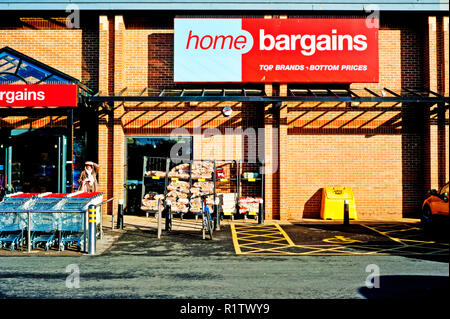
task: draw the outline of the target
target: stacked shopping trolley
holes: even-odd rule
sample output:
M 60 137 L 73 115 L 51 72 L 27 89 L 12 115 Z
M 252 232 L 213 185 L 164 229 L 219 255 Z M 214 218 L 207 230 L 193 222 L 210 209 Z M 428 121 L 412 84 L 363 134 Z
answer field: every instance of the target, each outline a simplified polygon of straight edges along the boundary
M 0 248 L 9 248 L 11 251 L 22 246 L 26 243 L 29 250 L 40 247 L 46 250 L 57 247 L 59 250 L 63 250 L 74 244 L 80 250 L 85 247 L 87 230 L 86 224 L 87 218 L 86 212 L 90 205 L 99 205 L 102 201 L 103 197 L 103 193 L 99 192 L 92 193 L 80 192 L 74 193 L 18 193 L 7 195 L 0 203 Z M 97 220 L 101 221 L 101 216 L 98 216 Z

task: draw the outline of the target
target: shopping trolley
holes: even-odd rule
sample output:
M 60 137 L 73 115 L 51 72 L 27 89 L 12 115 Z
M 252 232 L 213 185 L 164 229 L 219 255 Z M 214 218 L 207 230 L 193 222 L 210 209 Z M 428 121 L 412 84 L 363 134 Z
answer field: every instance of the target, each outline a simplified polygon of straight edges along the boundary
M 18 247 L 22 247 L 24 243 L 24 235 L 25 222 L 23 217 L 21 213 L 0 213 L 0 248 L 5 248 L 9 247 L 10 251 L 12 251 Z
M 59 228 L 61 235 L 59 243 L 59 248 L 61 252 L 68 248 L 72 245 L 76 246 L 78 251 L 80 251 L 82 246 L 84 243 L 84 224 L 83 214 L 79 213 L 62 213 L 60 217 Z
M 60 217 L 60 213 L 51 213 L 51 211 L 58 211 L 58 207 L 64 194 L 58 194 L 44 193 L 38 195 L 36 199 L 29 208 L 31 212 L 31 222 L 30 226 L 31 234 L 31 249 L 41 246 L 47 251 L 51 248 L 56 246 L 57 240 L 57 234 Z
M 46 252 L 51 248 L 54 247 L 57 242 L 57 234 L 58 214 L 54 213 L 31 213 L 31 248 L 33 249 L 37 247 L 42 246 Z
M 26 213 L 19 213 L 28 207 L 35 199 L 36 194 L 32 193 L 20 193 L 10 194 L 6 195 L 0 203 L 0 248 L 5 248 L 7 247 L 12 251 L 18 247 L 20 247 L 24 244 L 25 238 L 24 233 L 26 226 L 27 217 Z
M 67 248 L 74 244 L 79 251 L 84 245 L 84 241 L 86 240 L 85 231 L 87 226 L 85 224 L 85 216 L 82 212 L 86 212 L 90 204 L 91 205 L 99 205 L 102 201 L 103 193 L 99 192 L 81 192 L 77 193 L 73 193 L 66 197 L 59 207 L 61 212 L 65 211 L 69 213 L 62 213 L 60 223 L 61 238 L 59 244 L 60 250 L 68 249 Z M 101 218 L 97 211 L 97 220 L 99 221 Z

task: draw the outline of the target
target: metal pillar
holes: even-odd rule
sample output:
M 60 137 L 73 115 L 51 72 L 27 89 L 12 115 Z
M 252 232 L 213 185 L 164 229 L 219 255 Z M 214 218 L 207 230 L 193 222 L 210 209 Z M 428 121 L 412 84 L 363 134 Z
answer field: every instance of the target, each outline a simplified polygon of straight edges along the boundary
M 220 221 L 219 204 L 219 198 L 215 198 L 214 203 L 214 207 L 215 221 L 214 230 L 220 230 Z
M 31 227 L 30 229 L 31 223 L 31 213 L 29 212 L 27 212 L 27 220 L 28 224 L 27 229 L 27 252 L 31 252 Z
M 118 204 L 118 229 L 123 229 L 123 200 L 121 199 L 119 199 Z
M 93 205 L 89 205 L 88 212 L 89 233 L 89 239 L 88 254 L 91 255 L 95 255 L 96 245 L 96 207 Z
M 344 213 L 343 224 L 345 225 L 349 225 L 349 200 L 344 200 Z
M 162 218 L 161 203 L 161 199 L 158 199 L 158 227 L 157 236 L 159 240 L 161 238 L 162 228 Z
M 171 231 L 172 227 L 172 218 L 171 207 L 171 203 L 168 199 L 166 202 L 166 215 L 165 230 L 167 231 Z
M 263 224 L 264 222 L 264 214 L 263 203 L 263 199 L 260 199 L 259 202 L 259 208 L 258 215 L 259 213 L 258 220 L 258 224 Z

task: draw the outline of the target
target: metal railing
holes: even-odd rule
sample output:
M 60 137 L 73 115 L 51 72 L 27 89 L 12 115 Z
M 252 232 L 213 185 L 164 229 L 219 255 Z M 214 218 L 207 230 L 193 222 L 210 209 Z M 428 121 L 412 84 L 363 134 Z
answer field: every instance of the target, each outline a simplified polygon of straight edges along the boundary
M 94 248 L 96 245 L 96 241 L 98 233 L 100 234 L 100 239 L 103 239 L 103 205 L 111 201 L 112 201 L 112 211 L 111 215 L 112 219 L 112 229 L 114 229 L 114 217 L 115 199 L 111 198 L 96 204 L 92 204 L 95 208 L 100 207 L 99 213 L 100 217 L 98 230 L 96 226 L 96 230 L 95 235 L 91 238 L 88 239 L 88 228 L 89 222 L 88 213 L 88 209 L 85 211 L 70 211 L 66 210 L 62 211 L 48 210 L 15 211 L 0 211 L 0 214 L 8 213 L 17 214 L 27 214 L 27 222 L 26 226 L 27 238 L 27 252 L 31 252 L 32 239 L 31 236 L 32 232 L 31 221 L 31 214 L 67 214 L 65 213 L 74 214 L 83 214 L 83 252 L 91 254 L 95 254 L 95 248 L 93 252 L 87 249 L 88 240 L 94 240 Z M 58 243 L 58 249 L 61 249 L 61 238 L 59 238 Z M 62 232 L 58 228 L 53 231 L 57 231 Z M 23 231 L 26 229 L 22 229 L 22 233 Z
M 31 252 L 31 231 L 32 233 L 31 226 L 31 214 L 67 214 L 65 213 L 72 214 L 84 214 L 83 221 L 84 219 L 83 226 L 84 239 L 83 248 L 83 252 L 87 252 L 86 246 L 87 238 L 87 211 L 50 211 L 40 210 L 36 211 L 34 210 L 32 211 L 0 211 L 0 214 L 10 213 L 15 214 L 27 214 L 27 225 L 26 229 L 27 233 L 27 252 Z M 58 228 L 53 231 L 60 231 Z M 60 245 L 60 241 L 58 241 L 58 246 Z M 58 247 L 59 250 L 62 247 Z M 24 231 L 24 229 L 21 230 Z
M 115 199 L 113 198 L 111 198 L 93 206 L 98 207 L 100 207 L 100 217 L 101 215 L 100 222 L 100 239 L 103 239 L 103 205 L 111 201 L 112 201 L 111 218 L 111 229 L 114 230 L 114 217 Z

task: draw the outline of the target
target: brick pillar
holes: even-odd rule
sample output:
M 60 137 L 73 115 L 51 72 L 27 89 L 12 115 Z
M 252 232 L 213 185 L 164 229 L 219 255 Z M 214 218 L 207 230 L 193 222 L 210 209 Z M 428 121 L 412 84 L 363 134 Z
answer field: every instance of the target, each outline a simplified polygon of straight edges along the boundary
M 444 91 L 441 93 L 448 97 L 450 93 L 449 84 L 450 86 L 449 70 L 450 72 L 449 59 L 450 55 L 449 46 L 449 16 L 444 16 L 442 25 L 443 33 L 443 39 L 442 41 L 443 45 L 444 67 Z M 446 147 L 445 152 L 445 161 L 446 165 L 445 172 L 446 181 L 448 182 L 450 177 L 450 170 L 449 166 L 450 158 L 450 148 L 448 143 L 449 139 L 449 125 L 447 124 L 445 127 L 445 136 L 444 140 L 446 141 L 445 146 Z M 449 111 L 447 110 L 444 115 L 446 119 L 447 123 L 449 119 Z
M 277 116 L 274 114 L 275 104 L 269 104 L 265 106 L 264 111 L 265 116 L 264 119 L 265 159 L 265 219 L 279 219 L 279 183 L 278 164 L 279 160 L 278 151 L 278 131 Z M 273 95 L 273 84 L 265 84 L 265 93 L 268 97 Z
M 448 17 L 441 17 L 436 18 L 437 61 L 437 91 L 439 94 L 448 96 L 448 88 L 449 84 L 448 71 L 449 49 L 448 36 Z M 438 165 L 438 185 L 440 189 L 448 180 L 448 165 L 449 155 L 448 157 L 449 149 L 448 140 L 446 137 L 445 111 L 444 104 L 438 105 L 437 120 L 438 157 L 437 161 Z M 447 126 L 447 133 L 448 131 L 448 124 Z
M 278 136 L 277 132 L 278 128 L 277 117 L 276 112 L 274 115 L 275 104 L 270 104 L 265 106 L 264 112 L 265 112 L 264 124 L 265 134 L 265 204 L 265 219 L 279 219 L 280 214 L 279 211 L 279 171 L 277 166 L 279 161 L 278 150 Z M 265 94 L 268 96 L 273 96 L 274 90 L 272 83 L 269 83 L 264 85 Z M 272 15 L 265 15 L 264 19 L 271 19 Z
M 428 17 L 427 50 L 426 56 L 428 57 L 427 70 L 428 88 L 433 91 L 443 95 L 449 95 L 449 78 L 448 74 L 449 70 L 448 17 L 436 17 L 432 16 Z M 448 162 L 449 158 L 448 133 L 448 125 L 445 125 L 445 119 L 446 115 L 441 106 L 435 105 L 432 109 L 437 110 L 437 119 L 434 121 L 430 121 L 429 131 L 429 155 L 429 169 L 430 183 L 429 181 L 430 188 L 438 188 L 448 181 Z
M 98 121 L 98 162 L 100 166 L 100 170 L 98 180 L 100 189 L 104 194 L 104 199 L 112 197 L 112 185 L 110 185 L 108 181 L 110 177 L 112 169 L 109 157 L 111 153 L 112 142 L 110 132 L 110 119 L 107 114 L 103 114 Z M 109 65 L 110 53 L 110 31 L 108 17 L 102 14 L 99 18 L 99 87 L 100 95 L 107 96 L 109 95 L 109 84 L 110 80 L 109 73 L 110 63 Z M 106 214 L 111 212 L 112 206 L 110 202 L 107 207 L 103 212 Z
M 115 102 L 114 107 L 113 152 L 112 158 L 113 172 L 111 182 L 113 186 L 113 196 L 117 199 L 124 199 L 125 191 L 124 186 L 125 182 L 124 173 L 125 162 L 124 155 L 125 136 L 121 119 L 124 112 L 124 107 L 122 102 Z M 114 42 L 114 94 L 118 96 L 125 87 L 124 59 L 125 26 L 123 16 L 117 14 L 114 18 Z
M 436 17 L 431 15 L 428 19 L 428 73 L 429 89 L 436 92 L 438 87 L 437 64 L 437 31 L 436 33 L 437 28 L 436 23 L 437 25 Z
M 444 17 L 443 16 L 442 27 L 442 34 L 443 40 L 442 38 L 441 43 L 443 43 L 443 67 L 444 65 L 443 71 L 444 75 L 443 78 L 444 84 L 443 91 L 442 93 L 446 96 L 450 95 L 449 94 L 449 85 L 450 80 L 449 75 L 449 17 L 448 16 Z
M 286 103 L 282 103 L 279 107 L 279 154 L 280 198 L 280 220 L 285 220 L 289 219 L 289 192 L 290 188 L 289 181 L 289 169 L 288 162 L 289 164 L 288 156 L 289 158 L 288 149 L 288 116 L 287 107 Z M 287 84 L 280 84 L 279 92 L 279 96 L 287 96 Z
M 426 55 L 428 59 L 426 66 L 427 72 L 426 76 L 428 81 L 427 85 L 429 89 L 435 92 L 437 91 L 437 46 L 436 23 L 436 17 L 428 17 L 428 30 L 426 38 L 427 40 L 426 46 L 427 50 Z M 429 164 L 425 166 L 429 169 L 428 175 L 430 180 L 428 184 L 430 188 L 438 188 L 438 162 L 437 164 L 438 156 L 437 126 L 432 123 L 428 120 L 430 124 L 427 132 L 428 134 L 428 141 Z

